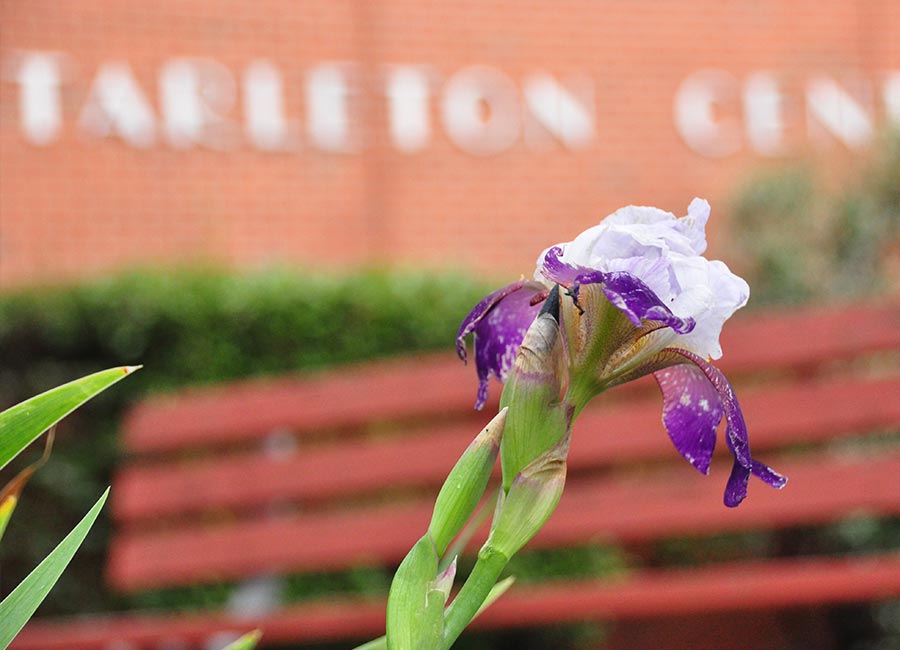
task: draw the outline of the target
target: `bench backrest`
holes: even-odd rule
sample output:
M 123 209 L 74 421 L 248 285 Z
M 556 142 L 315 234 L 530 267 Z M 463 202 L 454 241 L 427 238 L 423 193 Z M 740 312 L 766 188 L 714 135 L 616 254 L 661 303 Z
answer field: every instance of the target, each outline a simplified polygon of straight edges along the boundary
M 147 400 L 130 413 L 125 429 L 126 463 L 115 479 L 113 513 L 118 523 L 110 554 L 109 577 L 115 587 L 126 590 L 245 578 L 262 573 L 334 569 L 396 563 L 426 528 L 435 491 L 464 447 L 497 408 L 494 401 L 481 413 L 473 411 L 475 374 L 448 354 L 384 361 L 297 378 L 243 382 Z M 895 515 L 900 507 L 900 456 L 835 459 L 834 451 L 815 448 L 816 443 L 897 426 L 900 421 L 900 326 L 900 304 L 751 315 L 736 319 L 724 330 L 722 368 L 737 387 L 756 453 L 791 477 L 790 488 L 780 493 L 753 484 L 750 498 L 735 512 L 722 507 L 721 496 L 730 462 L 719 460 L 711 477 L 700 477 L 676 456 L 660 422 L 661 401 L 650 380 L 617 389 L 588 408 L 575 426 L 569 484 L 558 510 L 533 547 L 573 544 L 588 540 L 637 541 L 669 536 L 832 521 L 855 510 Z M 813 446 L 802 453 L 785 454 L 785 447 Z M 824 485 L 839 485 L 841 490 L 822 490 Z

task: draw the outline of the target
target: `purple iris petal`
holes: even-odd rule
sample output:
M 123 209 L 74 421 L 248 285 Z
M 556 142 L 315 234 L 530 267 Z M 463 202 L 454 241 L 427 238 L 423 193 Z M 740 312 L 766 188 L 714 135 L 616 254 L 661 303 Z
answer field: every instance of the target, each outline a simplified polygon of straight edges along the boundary
M 568 288 L 576 306 L 580 307 L 578 300 L 579 289 L 581 285 L 602 283 L 604 293 L 611 303 L 624 313 L 635 326 L 640 326 L 643 320 L 659 321 L 680 334 L 686 334 L 693 330 L 696 324 L 693 318 L 681 318 L 675 315 L 643 281 L 630 273 L 622 272 L 606 272 L 570 265 L 561 260 L 562 248 L 554 247 L 546 252 L 542 265 L 542 272 L 551 280 Z
M 700 369 L 693 365 L 682 364 L 663 369 L 654 373 L 663 395 L 663 422 L 670 437 L 679 453 L 704 475 L 709 472 L 710 462 L 716 443 L 716 429 L 722 418 L 724 411 L 718 393 Z
M 477 324 L 485 315 L 489 311 L 510 294 L 519 290 L 526 284 L 526 280 L 520 280 L 503 287 L 489 294 L 478 303 L 463 320 L 459 328 L 456 339 L 456 348 L 458 356 L 463 362 L 467 362 L 467 357 L 465 345 L 465 337 L 469 334 L 473 332 Z
M 521 280 L 493 292 L 479 302 L 461 324 L 456 340 L 457 352 L 462 360 L 466 361 L 465 338 L 469 333 L 474 333 L 475 360 L 479 384 L 476 409 L 481 409 L 487 399 L 489 378 L 492 373 L 503 382 L 512 367 L 526 331 L 539 312 L 547 293 L 546 287 L 540 283 Z
M 785 485 L 787 479 L 764 464 L 751 458 L 747 429 L 738 400 L 729 382 L 718 369 L 693 353 L 682 349 L 670 348 L 671 352 L 681 355 L 693 364 L 690 368 L 695 368 L 708 382 L 719 402 L 718 408 L 723 411 L 726 421 L 726 441 L 729 449 L 734 457 L 734 464 L 725 490 L 725 505 L 732 507 L 736 506 L 746 497 L 749 476 L 753 474 L 771 486 L 779 489 Z M 689 409 L 682 409 L 666 420 L 666 410 L 670 399 L 664 387 L 664 420 L 668 429 L 670 420 L 681 428 L 673 434 L 671 428 L 669 432 L 678 447 L 676 436 L 681 440 L 691 440 L 693 435 L 698 440 L 708 433 L 711 420 L 702 409 L 696 415 L 694 434 L 690 434 Z M 709 396 L 713 393 L 707 390 L 701 394 Z
M 604 292 L 608 299 L 630 319 L 633 324 L 640 325 L 642 320 L 658 321 L 671 328 L 679 334 L 686 334 L 692 331 L 696 324 L 693 318 L 679 318 L 672 313 L 646 284 L 634 276 L 624 272 L 607 273 L 604 281 Z
M 732 470 L 726 485 L 724 500 L 725 505 L 729 507 L 736 507 L 743 501 L 747 494 L 750 474 L 750 469 L 745 467 L 735 460 Z
M 560 259 L 560 257 L 563 253 L 563 249 L 557 245 L 547 250 L 543 259 L 541 271 L 547 277 L 558 284 L 568 287 L 572 285 L 578 276 L 586 271 L 586 269 L 570 265 Z

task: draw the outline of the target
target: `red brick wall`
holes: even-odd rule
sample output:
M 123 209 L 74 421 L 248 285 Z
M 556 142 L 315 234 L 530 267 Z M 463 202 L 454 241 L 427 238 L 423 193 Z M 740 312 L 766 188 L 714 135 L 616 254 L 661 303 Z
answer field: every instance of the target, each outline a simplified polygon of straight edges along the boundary
M 366 262 L 472 268 L 499 275 L 531 273 L 535 256 L 548 244 L 567 239 L 615 208 L 628 203 L 653 204 L 681 214 L 694 194 L 711 199 L 714 219 L 724 222 L 727 195 L 743 173 L 765 160 L 742 139 L 737 152 L 713 159 L 690 149 L 674 125 L 673 102 L 682 81 L 700 69 L 719 68 L 741 81 L 756 70 L 777 72 L 788 98 L 785 139 L 789 156 L 813 148 L 826 159 L 847 160 L 849 147 L 834 136 L 816 137 L 805 110 L 803 90 L 810 76 L 825 75 L 870 102 L 873 120 L 885 121 L 881 86 L 886 74 L 900 70 L 900 4 L 895 0 L 769 0 L 462 2 L 427 0 L 340 1 L 82 0 L 75 2 L 5 0 L 0 13 L 0 285 L 11 286 L 93 274 L 123 266 L 211 261 L 246 267 L 279 261 L 333 268 Z M 262 152 L 243 139 L 231 150 L 175 149 L 159 138 L 148 149 L 84 134 L 78 122 L 99 65 L 116 60 L 127 62 L 160 123 L 159 69 L 177 57 L 203 57 L 222 63 L 236 78 L 255 59 L 269 59 L 283 76 L 286 115 L 303 126 L 309 109 L 303 90 L 304 75 L 318 62 L 355 61 L 361 90 L 352 102 L 352 129 L 363 142 L 356 153 L 321 152 L 302 133 L 297 151 Z M 449 139 L 441 117 L 441 92 L 448 77 L 475 63 L 497 68 L 521 90 L 524 78 L 540 71 L 590 80 L 594 92 L 595 136 L 584 148 L 569 149 L 549 135 L 537 149 L 522 135 L 502 153 L 480 157 L 464 152 Z M 65 55 L 61 131 L 53 141 L 39 147 L 24 136 L 15 71 L 24 51 L 55 51 Z M 383 85 L 385 64 L 424 64 L 432 67 L 431 137 L 421 152 L 403 153 L 390 143 Z M 723 117 L 742 125 L 741 108 L 725 106 Z M 243 120 L 240 98 L 228 117 L 240 128 Z

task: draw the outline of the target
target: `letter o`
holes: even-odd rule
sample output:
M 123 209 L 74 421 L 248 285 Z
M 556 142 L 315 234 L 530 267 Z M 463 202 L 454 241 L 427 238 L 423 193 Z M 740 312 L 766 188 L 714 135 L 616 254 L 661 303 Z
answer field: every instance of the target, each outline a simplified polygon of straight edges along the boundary
M 453 143 L 467 153 L 485 156 L 498 154 L 512 147 L 520 136 L 522 119 L 517 86 L 502 72 L 492 67 L 478 65 L 462 69 L 449 79 L 444 88 L 442 102 L 442 113 L 445 130 Z

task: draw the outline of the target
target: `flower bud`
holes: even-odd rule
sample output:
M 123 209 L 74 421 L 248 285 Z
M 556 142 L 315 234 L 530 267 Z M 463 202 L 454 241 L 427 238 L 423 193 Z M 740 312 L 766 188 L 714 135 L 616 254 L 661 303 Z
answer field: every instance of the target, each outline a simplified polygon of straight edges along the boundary
M 553 512 L 562 494 L 566 476 L 566 461 L 569 448 L 569 438 L 568 434 L 557 445 L 537 458 L 523 469 L 515 478 L 506 494 L 501 494 L 491 531 L 485 546 L 510 558 L 538 532 Z
M 430 536 L 426 534 L 415 544 L 399 566 L 389 592 L 386 615 L 386 639 L 388 650 L 440 650 L 443 640 L 443 606 L 442 589 L 435 590 L 438 570 L 438 555 Z
M 567 431 L 571 418 L 571 409 L 561 401 L 561 393 L 567 377 L 566 350 L 557 319 L 559 303 L 558 289 L 554 289 L 548 297 L 544 309 L 527 330 L 501 399 L 501 405 L 509 408 L 501 450 L 504 490 L 508 490 L 514 478 L 526 465 L 560 441 Z
M 471 443 L 450 472 L 437 497 L 429 531 L 436 548 L 438 555 L 442 555 L 450 543 L 471 517 L 485 490 L 496 460 L 507 417 L 507 409 L 504 408 L 496 415 Z

